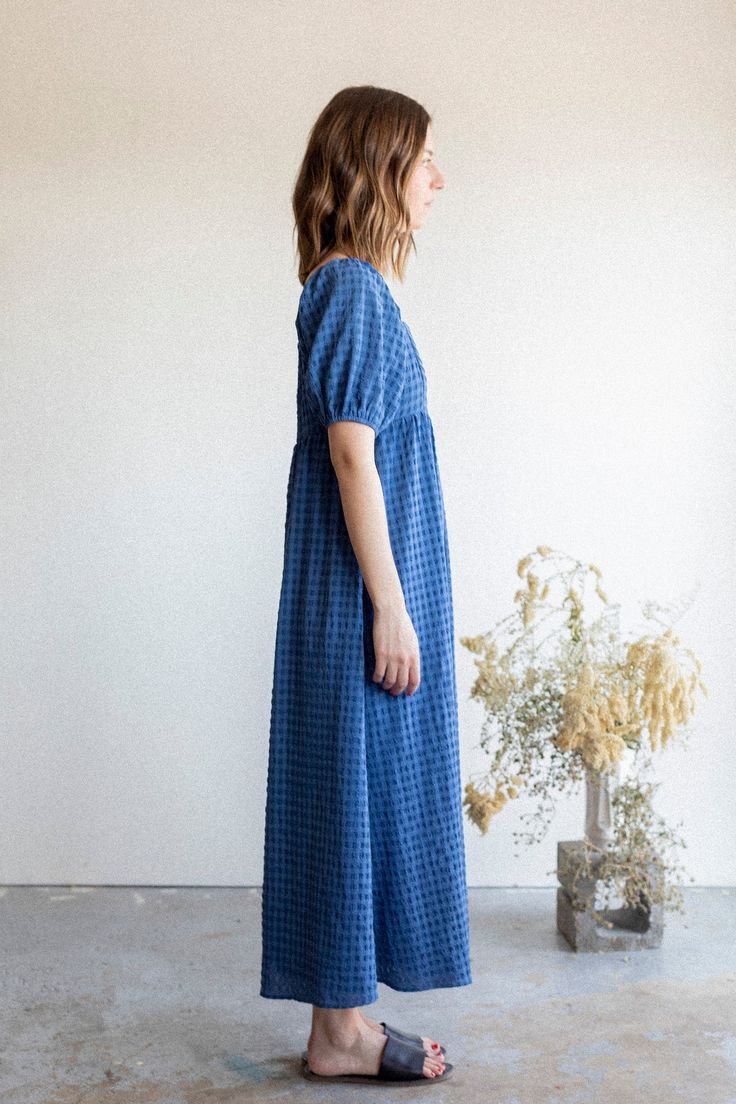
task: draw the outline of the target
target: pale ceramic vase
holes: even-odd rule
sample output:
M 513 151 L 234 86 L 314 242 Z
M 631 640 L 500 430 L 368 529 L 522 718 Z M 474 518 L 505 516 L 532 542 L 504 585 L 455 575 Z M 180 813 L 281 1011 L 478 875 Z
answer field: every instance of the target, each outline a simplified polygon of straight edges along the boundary
M 621 777 L 621 762 L 619 761 L 607 773 L 599 773 L 586 767 L 585 794 L 585 824 L 584 833 L 589 842 L 599 848 L 606 850 L 611 846 L 613 839 L 612 795 Z

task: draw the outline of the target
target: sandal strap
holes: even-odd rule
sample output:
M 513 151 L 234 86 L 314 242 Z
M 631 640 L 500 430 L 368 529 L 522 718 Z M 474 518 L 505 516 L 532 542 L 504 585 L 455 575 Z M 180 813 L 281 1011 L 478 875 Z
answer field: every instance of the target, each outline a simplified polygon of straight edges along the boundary
M 417 1034 L 411 1034 L 382 1021 L 380 1022 L 385 1034 L 406 1040 L 424 1049 L 424 1045 L 422 1037 Z M 446 1049 L 441 1045 L 438 1052 L 442 1055 L 443 1059 L 446 1057 Z
M 414 1080 L 424 1077 L 423 1070 L 425 1055 L 422 1049 L 411 1043 L 392 1035 L 387 1035 L 387 1041 L 383 1050 L 381 1064 L 377 1075 L 378 1079 L 401 1080 Z
M 384 1033 L 388 1035 L 392 1035 L 397 1038 L 414 1043 L 423 1047 L 421 1036 L 404 1031 L 385 1022 L 381 1021 L 381 1025 L 384 1029 Z

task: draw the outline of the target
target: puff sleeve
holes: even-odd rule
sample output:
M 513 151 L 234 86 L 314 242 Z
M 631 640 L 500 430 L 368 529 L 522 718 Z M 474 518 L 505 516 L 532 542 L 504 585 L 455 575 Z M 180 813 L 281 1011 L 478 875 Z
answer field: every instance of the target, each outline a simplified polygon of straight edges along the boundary
M 400 388 L 397 370 L 399 344 L 397 332 L 401 322 L 397 321 L 395 304 L 377 272 L 370 271 L 367 265 L 348 261 L 332 266 L 332 271 L 325 272 L 313 310 L 313 325 L 306 369 L 307 386 L 321 422 L 326 427 L 337 421 L 354 420 L 371 426 L 377 435 L 389 423 L 397 408 Z

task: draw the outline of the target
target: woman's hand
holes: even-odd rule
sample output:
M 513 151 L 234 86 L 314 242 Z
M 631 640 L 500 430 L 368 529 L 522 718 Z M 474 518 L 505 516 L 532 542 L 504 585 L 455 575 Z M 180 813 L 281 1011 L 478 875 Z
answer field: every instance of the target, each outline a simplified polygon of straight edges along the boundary
M 372 681 L 382 683 L 382 687 L 396 697 L 406 689 L 406 696 L 411 696 L 420 685 L 420 659 L 418 637 L 404 605 L 374 609 L 373 626 L 373 642 L 376 664 Z

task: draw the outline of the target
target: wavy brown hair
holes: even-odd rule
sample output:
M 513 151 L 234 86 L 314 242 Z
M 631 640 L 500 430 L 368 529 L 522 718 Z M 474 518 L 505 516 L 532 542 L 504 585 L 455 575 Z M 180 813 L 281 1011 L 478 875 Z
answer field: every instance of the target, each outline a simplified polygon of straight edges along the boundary
M 384 276 L 390 267 L 403 283 L 409 251 L 416 250 L 405 192 L 407 182 L 423 149 L 432 117 L 422 105 L 402 93 L 369 85 L 346 87 L 332 97 L 313 124 L 292 197 L 299 262 L 299 279 L 302 286 L 312 269 L 334 250 L 372 263 Z

